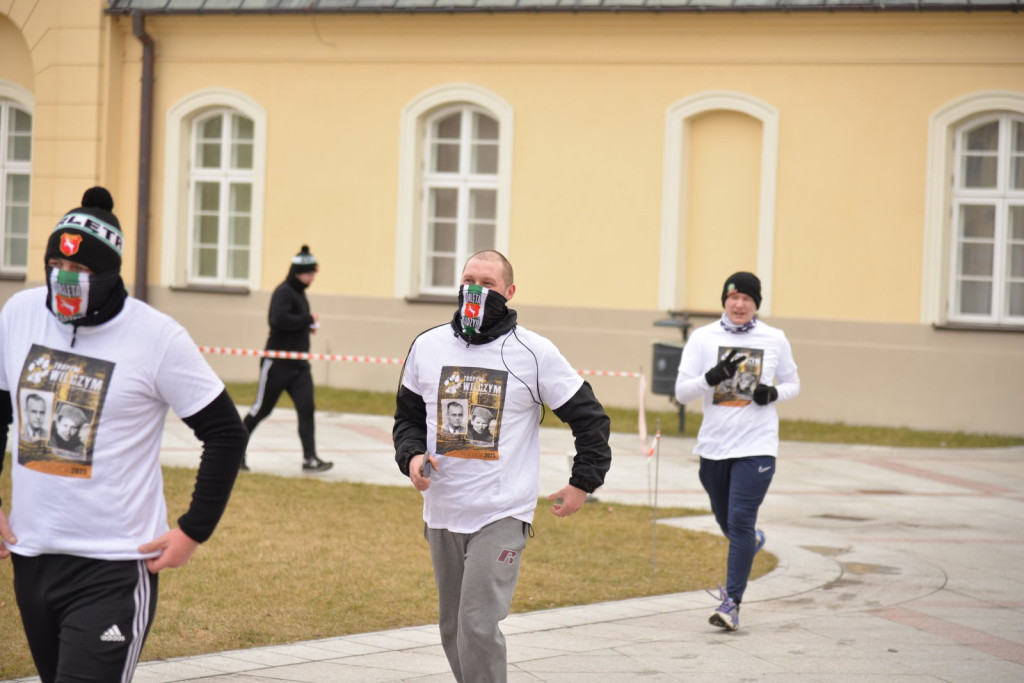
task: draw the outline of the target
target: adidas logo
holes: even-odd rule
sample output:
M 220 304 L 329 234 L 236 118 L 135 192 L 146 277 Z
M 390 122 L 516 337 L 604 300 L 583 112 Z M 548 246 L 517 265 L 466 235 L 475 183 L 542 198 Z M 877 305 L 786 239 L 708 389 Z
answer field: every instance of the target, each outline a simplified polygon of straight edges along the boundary
M 124 642 L 126 639 L 116 624 L 108 628 L 100 637 L 100 641 L 113 642 Z

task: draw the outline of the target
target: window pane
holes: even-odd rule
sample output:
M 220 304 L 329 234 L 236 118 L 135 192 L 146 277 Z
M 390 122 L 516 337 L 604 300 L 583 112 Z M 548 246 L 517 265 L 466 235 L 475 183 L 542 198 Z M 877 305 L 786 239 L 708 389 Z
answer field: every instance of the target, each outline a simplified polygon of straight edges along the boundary
M 472 190 L 470 193 L 470 217 L 474 219 L 494 219 L 496 215 L 496 200 L 497 192 L 494 190 Z
M 446 172 L 455 173 L 459 172 L 459 144 L 434 144 L 434 160 L 432 166 L 433 172 Z
M 199 244 L 216 248 L 218 241 L 218 235 L 219 231 L 218 220 L 216 216 L 200 216 L 197 220 L 196 242 Z
M 1009 233 L 1012 240 L 1024 240 L 1024 206 L 1011 206 L 1009 209 Z
M 232 168 L 239 169 L 251 169 L 253 165 L 253 122 L 247 118 L 233 115 L 232 162 Z
M 229 252 L 227 278 L 237 280 L 244 280 L 248 279 L 249 273 L 249 249 L 231 249 Z
M 195 266 L 197 275 L 201 277 L 217 277 L 217 253 L 215 249 L 204 248 L 200 248 L 196 250 Z
M 472 172 L 479 174 L 496 174 L 498 170 L 498 146 L 490 144 L 473 144 L 473 153 Z
M 5 198 L 8 206 L 14 203 L 22 204 L 27 207 L 29 200 L 30 176 L 26 174 L 9 174 L 7 178 Z
M 1018 121 L 1013 121 L 1012 144 L 1012 148 L 1015 152 L 1024 153 L 1024 122 Z
M 457 203 L 458 191 L 453 188 L 433 188 L 431 191 L 431 210 L 430 215 L 434 218 L 455 218 L 457 215 Z
M 1017 190 L 1024 189 L 1024 156 L 1013 157 L 1011 161 L 1011 184 L 1012 188 Z
M 1013 245 L 1010 250 L 1009 259 L 1009 269 L 1010 277 L 1015 278 L 1024 278 L 1024 244 L 1019 245 Z
M 961 282 L 960 314 L 989 315 L 991 311 L 991 303 L 992 295 L 990 282 Z
M 435 125 L 435 137 L 438 139 L 459 140 L 461 133 L 461 111 L 438 121 Z
M 12 107 L 10 113 L 8 148 L 7 159 L 11 161 L 30 162 L 32 147 L 31 127 L 32 118 L 28 113 Z
M 972 151 L 995 151 L 998 149 L 999 127 L 999 121 L 992 121 L 967 132 L 966 137 L 966 149 Z
M 197 199 L 196 203 L 199 211 L 204 212 L 215 212 L 219 211 L 220 197 L 220 188 L 217 183 L 201 182 L 196 184 Z
M 993 272 L 993 244 L 978 244 L 968 243 L 962 245 L 960 274 L 968 276 L 991 276 Z
M 1024 316 L 1024 283 L 1010 283 L 1008 290 L 1008 314 L 1011 316 Z
M 431 236 L 430 243 L 434 252 L 454 254 L 456 250 L 456 224 L 449 222 L 435 222 L 431 224 Z
M 429 280 L 431 287 L 455 287 L 455 259 L 450 257 L 434 257 L 430 259 L 431 273 Z
M 197 166 L 201 168 L 218 168 L 221 164 L 221 154 L 222 116 L 218 115 L 205 120 L 199 124 L 199 138 L 197 142 Z
M 474 140 L 498 140 L 498 123 L 495 119 L 480 113 L 474 113 Z
M 995 188 L 997 183 L 998 160 L 996 156 L 965 156 L 964 177 L 964 186 L 970 188 Z
M 967 238 L 993 238 L 995 227 L 995 207 L 991 205 L 962 205 L 960 210 L 961 218 L 961 236 Z
M 11 237 L 5 241 L 4 266 L 21 268 L 27 266 L 28 252 L 28 237 Z

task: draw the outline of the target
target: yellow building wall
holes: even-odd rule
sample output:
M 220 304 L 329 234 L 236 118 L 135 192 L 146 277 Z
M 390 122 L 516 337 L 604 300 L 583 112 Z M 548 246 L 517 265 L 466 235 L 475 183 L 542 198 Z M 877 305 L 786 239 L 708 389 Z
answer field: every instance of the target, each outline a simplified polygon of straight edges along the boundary
M 923 195 L 928 114 L 957 96 L 988 87 L 1024 87 L 1024 22 L 1014 15 L 881 13 L 873 15 L 599 15 L 406 16 L 148 17 L 147 28 L 157 44 L 156 141 L 164 138 L 162 111 L 198 88 L 229 87 L 250 96 L 268 109 L 263 286 L 271 289 L 300 243 L 309 243 L 324 262 L 321 288 L 352 296 L 389 296 L 393 290 L 400 112 L 405 104 L 432 86 L 470 82 L 503 97 L 516 110 L 510 255 L 523 282 L 543 282 L 543 287 L 522 287 L 520 301 L 543 304 L 554 290 L 571 292 L 572 305 L 595 308 L 656 309 L 666 108 L 683 98 L 712 89 L 750 94 L 780 111 L 773 313 L 781 316 L 916 323 L 920 310 Z M 696 220 L 688 240 L 685 308 L 714 307 L 720 283 L 730 271 L 755 265 L 749 239 L 736 253 L 723 246 L 717 235 L 736 237 L 750 228 Z M 694 149 L 695 213 L 722 206 L 749 218 L 757 198 L 719 181 L 708 185 L 716 152 Z M 133 129 L 138 42 L 128 37 L 121 119 Z M 153 217 L 161 216 L 162 149 L 155 147 Z M 746 173 L 735 180 L 752 190 L 758 179 Z M 133 156 L 127 144 L 119 159 L 127 165 Z M 127 18 L 117 19 L 122 35 L 130 29 Z M 750 140 L 739 145 L 749 158 Z M 567 258 L 584 268 L 565 268 Z

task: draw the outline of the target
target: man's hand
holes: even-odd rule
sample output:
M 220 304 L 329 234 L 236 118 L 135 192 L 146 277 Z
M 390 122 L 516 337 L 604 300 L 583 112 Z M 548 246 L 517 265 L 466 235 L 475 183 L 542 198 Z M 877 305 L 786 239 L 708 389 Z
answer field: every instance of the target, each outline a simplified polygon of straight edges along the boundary
M 0 512 L 0 538 L 7 543 L 13 545 L 17 543 L 17 540 L 11 528 L 5 515 L 1 509 Z M 5 559 L 10 556 L 11 552 L 4 545 L 0 544 L 0 559 Z
M 778 390 L 773 386 L 762 384 L 758 384 L 753 393 L 753 399 L 756 404 L 761 406 L 765 406 L 778 399 Z
M 147 569 L 154 575 L 166 568 L 178 568 L 183 566 L 187 563 L 199 544 L 176 527 L 154 540 L 139 547 L 139 552 L 147 554 L 156 551 L 161 551 L 161 555 L 146 560 Z
M 552 514 L 559 517 L 566 517 L 578 511 L 584 504 L 587 496 L 586 492 L 572 485 L 567 485 L 557 492 L 548 496 L 547 500 L 552 501 L 556 501 L 551 508 Z
M 438 461 L 433 455 L 427 454 L 415 455 L 410 461 L 409 476 L 415 488 L 420 491 L 424 491 L 428 489 L 431 483 L 430 478 L 420 474 L 424 459 L 426 458 L 434 470 L 438 470 Z
M 736 374 L 739 365 L 747 358 L 744 354 L 736 357 L 737 349 L 733 348 L 725 358 L 721 360 L 711 369 L 705 375 L 705 379 L 710 386 L 716 386 L 726 379 L 731 378 Z

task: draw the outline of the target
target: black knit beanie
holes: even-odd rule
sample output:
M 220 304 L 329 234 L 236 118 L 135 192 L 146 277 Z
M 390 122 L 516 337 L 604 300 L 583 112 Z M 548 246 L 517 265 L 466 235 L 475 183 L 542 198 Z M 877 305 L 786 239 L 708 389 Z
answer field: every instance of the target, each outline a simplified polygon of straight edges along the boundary
M 59 221 L 49 239 L 44 258 L 44 266 L 53 258 L 62 258 L 85 266 L 97 274 L 121 270 L 124 238 L 118 219 L 112 212 L 114 201 L 108 190 L 98 186 L 89 189 L 84 193 L 81 206 L 68 212 Z
M 732 274 L 726 281 L 723 287 L 721 300 L 723 307 L 728 296 L 731 292 L 737 291 L 741 293 L 749 295 L 754 301 L 757 308 L 759 309 L 761 302 L 761 284 L 759 279 L 755 274 L 748 272 L 743 271 Z
M 318 265 L 315 257 L 311 254 L 307 245 L 303 245 L 299 253 L 292 258 L 289 276 L 293 276 L 298 274 L 318 271 Z

